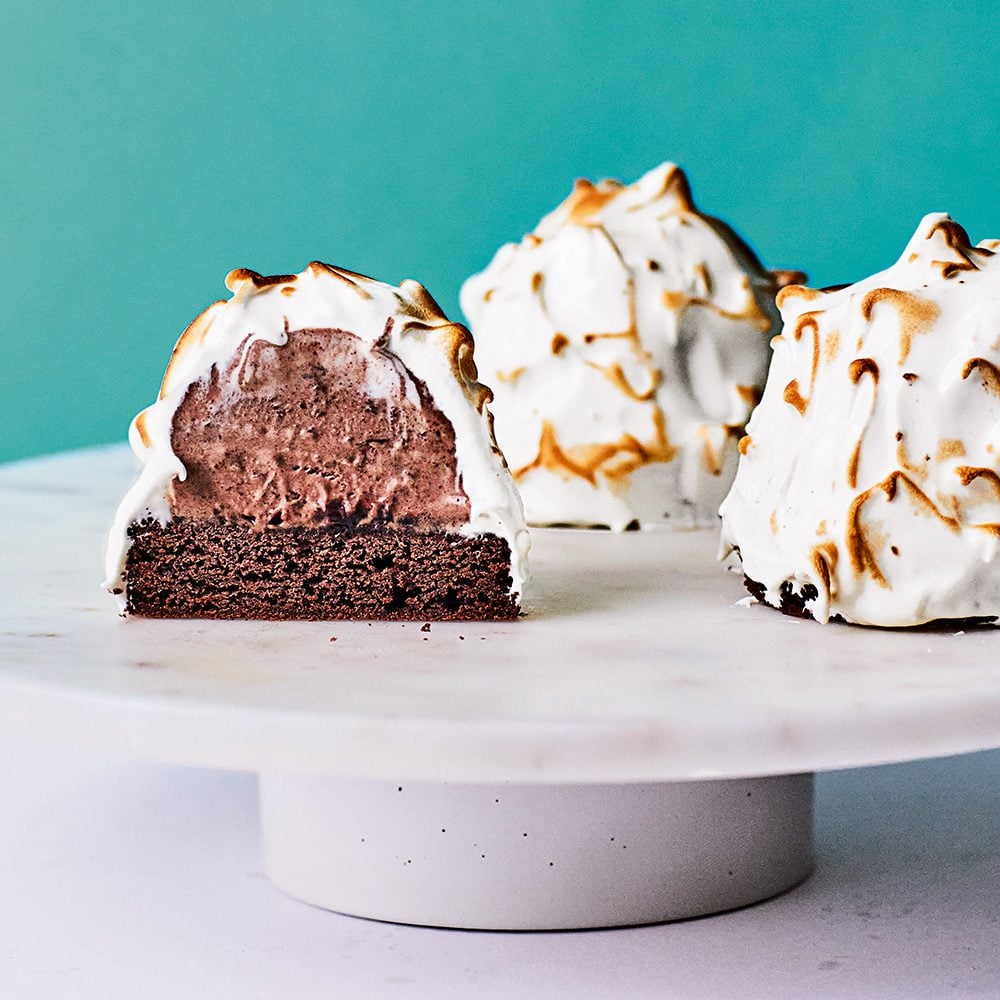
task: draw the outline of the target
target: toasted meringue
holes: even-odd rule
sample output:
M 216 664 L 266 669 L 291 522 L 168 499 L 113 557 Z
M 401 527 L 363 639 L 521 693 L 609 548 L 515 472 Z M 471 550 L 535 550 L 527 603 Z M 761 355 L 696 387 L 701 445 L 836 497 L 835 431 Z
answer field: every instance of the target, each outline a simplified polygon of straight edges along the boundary
M 791 285 L 777 295 L 785 329 L 776 339 L 766 390 L 748 425 L 735 484 L 722 506 L 724 551 L 738 549 L 747 581 L 770 605 L 803 608 L 822 623 L 836 616 L 846 621 L 879 626 L 908 626 L 936 620 L 1000 616 L 1000 267 L 996 240 L 972 246 L 965 230 L 944 213 L 925 216 L 899 260 L 888 269 L 850 286 L 825 292 Z
M 736 468 L 738 438 L 762 387 L 769 357 L 768 343 L 779 318 L 773 299 L 780 282 L 804 275 L 764 270 L 751 250 L 727 225 L 696 210 L 684 172 L 667 162 L 633 183 L 578 181 L 570 197 L 517 244 L 503 246 L 486 269 L 465 282 L 460 301 L 473 330 L 478 364 L 494 390 L 495 431 L 522 492 L 529 523 L 612 527 L 669 522 L 686 526 L 713 523 Z

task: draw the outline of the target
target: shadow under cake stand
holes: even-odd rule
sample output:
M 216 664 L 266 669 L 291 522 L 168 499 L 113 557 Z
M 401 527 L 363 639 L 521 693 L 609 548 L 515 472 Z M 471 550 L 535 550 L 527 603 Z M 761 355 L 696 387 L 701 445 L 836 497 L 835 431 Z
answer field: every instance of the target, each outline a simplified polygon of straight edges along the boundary
M 136 472 L 129 451 L 114 447 L 18 463 L 0 469 L 6 624 L 0 644 L 0 729 L 165 761 L 259 772 L 265 868 L 278 887 L 305 901 L 350 914 L 401 922 L 469 928 L 575 928 L 645 923 L 717 912 L 767 898 L 805 879 L 812 866 L 812 773 L 818 770 L 938 756 L 1000 745 L 1000 635 L 994 629 L 892 632 L 793 620 L 761 607 L 740 606 L 741 580 L 715 563 L 716 533 L 535 531 L 527 616 L 515 623 L 289 623 L 122 620 L 99 585 L 101 548 L 113 507 Z

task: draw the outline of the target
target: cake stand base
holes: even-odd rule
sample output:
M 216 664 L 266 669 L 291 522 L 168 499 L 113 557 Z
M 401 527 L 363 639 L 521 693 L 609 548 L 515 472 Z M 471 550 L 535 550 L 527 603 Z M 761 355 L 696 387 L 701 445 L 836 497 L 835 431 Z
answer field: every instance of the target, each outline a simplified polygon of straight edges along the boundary
M 475 929 L 514 930 L 571 929 L 646 924 L 716 913 L 765 899 L 795 886 L 812 868 L 813 774 L 747 779 L 616 785 L 468 784 L 352 781 L 268 771 L 259 778 L 266 873 L 280 889 L 301 900 L 342 913 L 400 923 Z

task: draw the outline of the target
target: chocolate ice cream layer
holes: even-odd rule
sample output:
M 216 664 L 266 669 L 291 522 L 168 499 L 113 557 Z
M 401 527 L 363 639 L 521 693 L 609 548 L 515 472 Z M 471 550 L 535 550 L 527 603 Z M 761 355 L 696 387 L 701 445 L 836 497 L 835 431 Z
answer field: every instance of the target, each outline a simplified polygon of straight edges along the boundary
M 453 425 L 435 406 L 424 384 L 412 376 L 393 354 L 371 350 L 350 332 L 332 329 L 292 329 L 284 346 L 250 339 L 225 370 L 213 368 L 208 378 L 192 384 L 174 417 L 172 447 L 187 471 L 187 479 L 174 482 L 171 510 L 176 517 L 240 519 L 254 527 L 356 525 L 390 522 L 424 528 L 456 526 L 469 521 L 470 505 L 457 473 Z

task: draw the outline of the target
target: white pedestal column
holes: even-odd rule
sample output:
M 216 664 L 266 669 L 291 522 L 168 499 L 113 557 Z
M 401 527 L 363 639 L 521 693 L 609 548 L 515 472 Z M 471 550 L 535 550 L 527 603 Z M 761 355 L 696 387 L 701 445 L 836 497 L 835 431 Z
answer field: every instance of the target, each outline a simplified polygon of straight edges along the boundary
M 266 872 L 280 889 L 306 902 L 348 914 L 401 923 L 480 929 L 562 929 L 642 924 L 711 914 L 766 899 L 799 883 L 812 870 L 812 774 L 749 779 L 645 784 L 583 785 L 468 784 L 348 781 L 271 772 L 260 775 L 261 801 Z

